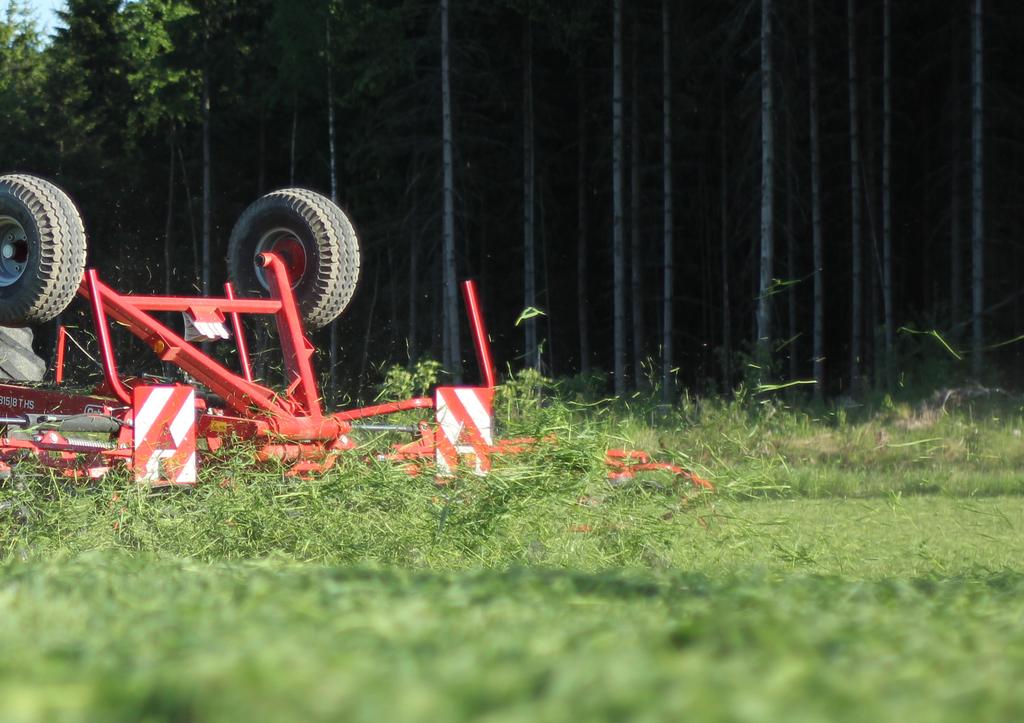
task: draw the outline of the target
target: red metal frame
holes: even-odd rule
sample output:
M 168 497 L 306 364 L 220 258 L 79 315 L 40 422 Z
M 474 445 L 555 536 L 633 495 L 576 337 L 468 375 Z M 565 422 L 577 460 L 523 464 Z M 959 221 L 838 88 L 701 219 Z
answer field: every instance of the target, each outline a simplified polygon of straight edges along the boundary
M 58 328 L 58 332 L 56 358 L 55 382 L 58 386 L 63 383 L 64 363 L 66 345 L 67 331 L 65 326 L 62 323 Z
M 475 280 L 467 280 L 462 283 L 462 290 L 472 333 L 478 362 L 484 384 L 488 388 L 495 388 L 495 374 L 490 352 L 490 347 L 479 301 Z
M 122 323 L 128 331 L 148 345 L 162 361 L 173 363 L 218 395 L 231 410 L 243 417 L 258 417 L 266 426 L 266 433 L 302 440 L 332 440 L 348 432 L 349 424 L 335 415 L 324 416 L 321 409 L 317 385 L 311 362 L 313 347 L 304 336 L 301 319 L 283 263 L 273 254 L 263 254 L 260 258 L 270 282 L 271 300 L 205 297 L 127 296 L 114 291 L 100 281 L 93 269 L 88 270 L 80 293 L 90 300 L 107 384 L 117 398 L 130 405 L 129 391 L 119 378 L 106 316 Z M 234 373 L 151 315 L 149 311 L 175 311 L 194 314 L 274 314 L 282 346 L 287 385 L 286 392 L 280 393 Z
M 336 413 L 336 417 L 347 421 L 379 416 L 417 409 L 430 409 L 434 407 L 434 399 L 427 397 L 418 397 L 405 400 L 375 405 Z
M 64 415 L 101 414 L 109 414 L 111 410 L 117 408 L 118 404 L 108 396 L 71 394 L 51 389 L 20 386 L 16 384 L 0 384 L 0 416 L 51 414 Z
M 694 485 L 702 489 L 710 491 L 714 490 L 713 484 L 694 473 L 680 466 L 669 463 L 653 461 L 648 453 L 638 450 L 611 449 L 606 452 L 605 463 L 609 468 L 609 478 L 615 480 L 627 480 L 635 478 L 637 472 L 652 471 L 664 471 L 686 478 Z
M 104 473 L 114 461 L 131 462 L 132 389 L 148 380 L 121 378 L 110 334 L 109 319 L 115 320 L 147 345 L 160 360 L 177 366 L 223 400 L 225 409 L 214 408 L 198 397 L 196 433 L 212 453 L 232 437 L 256 441 L 258 461 L 277 460 L 289 463 L 293 473 L 324 471 L 333 465 L 338 452 L 355 448 L 348 435 L 357 420 L 412 410 L 435 409 L 434 398 L 420 397 L 324 414 L 312 365 L 314 349 L 306 337 L 285 261 L 274 251 L 257 256 L 269 285 L 270 299 L 237 299 L 231 284 L 225 284 L 223 297 L 134 296 L 118 293 L 102 282 L 93 268 L 86 271 L 78 292 L 89 302 L 96 331 L 105 382 L 92 396 L 0 383 L 0 417 L 23 418 L 91 416 L 114 421 L 118 430 L 109 444 L 68 438 L 51 429 L 28 438 L 0 437 L 0 473 L 21 454 L 33 453 L 44 463 L 74 477 L 94 477 Z M 282 349 L 286 386 L 281 392 L 254 381 L 241 315 L 246 314 L 274 315 Z M 195 320 L 231 321 L 241 373 L 235 373 L 157 319 L 152 312 L 180 312 Z M 495 371 L 476 284 L 466 280 L 462 288 L 484 390 L 496 387 Z M 439 446 L 453 447 L 436 424 L 419 421 L 416 441 L 396 446 L 381 458 L 415 464 L 409 471 L 421 471 L 421 464 L 432 464 Z M 605 461 L 615 478 L 632 478 L 639 471 L 664 470 L 683 475 L 700 488 L 711 489 L 711 484 L 678 466 L 652 461 L 645 452 L 609 450 Z M 539 440 L 522 438 L 486 442 L 472 439 L 478 469 L 490 467 L 489 456 L 522 453 L 535 448 Z M 61 325 L 58 332 L 56 382 L 62 383 L 67 330 Z
M 228 313 L 231 320 L 233 332 L 236 340 L 236 347 L 239 357 L 239 362 L 244 379 L 248 382 L 253 382 L 253 379 L 245 334 L 240 315 L 236 310 Z M 229 282 L 224 285 L 226 299 L 230 301 L 235 301 L 233 285 Z
M 48 416 L 109 415 L 130 427 L 131 390 L 146 379 L 123 379 L 119 372 L 108 321 L 112 318 L 151 348 L 160 361 L 173 363 L 223 399 L 226 410 L 206 410 L 206 402 L 197 400 L 198 429 L 211 451 L 220 447 L 226 437 L 234 437 L 261 442 L 258 457 L 300 462 L 294 467 L 307 472 L 333 465 L 333 454 L 353 446 L 346 436 L 352 427 L 347 419 L 383 413 L 381 409 L 350 410 L 345 414 L 324 415 L 311 359 L 314 351 L 304 333 L 300 314 L 283 261 L 270 252 L 256 259 L 264 267 L 270 290 L 271 299 L 236 299 L 231 285 L 226 285 L 224 298 L 203 297 L 133 296 L 120 294 L 101 282 L 93 268 L 86 271 L 78 292 L 90 303 L 105 381 L 95 396 L 70 395 L 59 391 L 0 384 L 0 415 L 9 414 L 28 420 L 28 414 Z M 282 393 L 253 381 L 241 314 L 269 314 L 275 317 L 283 354 L 286 388 Z M 195 319 L 231 319 L 242 374 L 235 373 L 160 321 L 150 312 L 181 312 Z M 130 459 L 131 450 L 95 451 L 85 460 L 81 444 L 43 439 L 43 434 L 30 439 L 0 437 L 0 470 L 8 458 L 29 448 L 47 460 L 60 450 L 60 460 L 70 474 L 94 476 L 99 467 L 97 454 Z M 62 381 L 65 332 L 62 326 L 58 339 L 58 380 Z M 391 411 L 424 406 L 417 400 L 385 406 Z

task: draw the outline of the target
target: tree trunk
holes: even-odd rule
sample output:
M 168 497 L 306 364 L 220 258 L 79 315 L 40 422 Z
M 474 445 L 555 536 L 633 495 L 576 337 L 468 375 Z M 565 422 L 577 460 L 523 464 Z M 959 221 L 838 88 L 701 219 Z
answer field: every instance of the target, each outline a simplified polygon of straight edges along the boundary
M 577 173 L 577 199 L 578 203 L 577 226 L 577 304 L 579 335 L 580 372 L 586 374 L 590 369 L 591 350 L 589 328 L 589 304 L 587 299 L 588 247 L 587 201 L 588 187 L 587 180 L 586 99 L 585 76 L 582 59 L 577 69 L 577 101 L 578 105 L 577 132 L 579 147 Z
M 258 115 L 258 143 L 257 176 L 257 195 L 263 195 L 266 184 L 266 110 L 261 99 L 260 109 Z
M 187 214 L 190 232 L 192 249 L 193 272 L 195 276 L 201 276 L 200 255 L 200 248 L 199 237 L 196 232 L 193 210 L 194 208 L 194 199 L 191 193 L 188 178 L 188 173 L 180 144 L 177 149 L 177 153 L 181 172 L 188 214 Z
M 883 298 L 885 341 L 885 358 L 884 363 L 886 388 L 891 390 L 894 382 L 893 376 L 895 360 L 894 355 L 893 273 L 892 264 L 892 245 L 891 152 L 892 124 L 891 80 L 892 76 L 891 62 L 892 58 L 891 37 L 891 0 L 884 0 L 883 9 L 883 130 L 882 187 L 883 285 Z
M 862 256 L 860 155 L 859 140 L 856 41 L 855 30 L 855 0 L 847 0 L 848 46 L 848 73 L 850 172 L 851 214 L 851 270 L 852 280 L 851 313 L 850 378 L 850 393 L 856 396 L 861 390 L 862 325 L 863 308 Z
M 532 20 L 527 16 L 525 23 L 523 42 L 524 61 L 523 82 L 523 247 L 524 308 L 535 308 L 537 304 L 536 295 L 536 278 L 535 211 L 536 207 L 535 190 L 535 159 L 533 118 L 532 53 Z M 540 366 L 537 337 L 537 318 L 531 318 L 524 321 L 525 347 L 525 366 L 539 370 Z
M 729 252 L 730 254 L 730 237 L 728 195 L 728 152 L 727 141 L 728 119 L 725 98 L 725 73 L 723 69 L 719 87 L 720 127 L 719 139 L 720 143 L 720 187 L 721 275 L 722 371 L 722 379 L 724 387 L 730 387 L 732 383 L 731 308 Z
M 550 308 L 550 267 L 548 261 L 548 249 L 546 233 L 546 222 L 544 198 L 543 191 L 537 197 L 537 236 L 540 258 L 540 276 L 543 282 L 539 294 L 543 299 L 542 303 Z M 547 370 L 551 376 L 555 376 L 555 350 L 557 341 L 554 332 L 552 314 L 548 313 L 544 319 L 547 337 L 538 344 L 538 366 L 541 362 L 541 352 L 546 351 L 548 360 Z
M 663 181 L 663 284 L 662 297 L 663 301 L 662 328 L 662 401 L 668 404 L 674 396 L 674 379 L 672 371 L 673 357 L 673 323 L 674 247 L 672 133 L 672 90 L 669 0 L 662 0 L 662 27 L 663 135 L 662 139 Z
M 626 355 L 625 322 L 625 268 L 623 213 L 623 119 L 622 18 L 621 0 L 613 0 L 613 36 L 612 147 L 613 236 L 612 241 L 613 267 L 613 327 L 614 383 L 615 395 L 625 394 L 625 359 Z
M 630 227 L 630 284 L 633 378 L 635 387 L 639 389 L 642 379 L 644 335 L 642 295 L 642 243 L 640 233 L 640 147 L 638 85 L 639 76 L 637 59 L 638 25 L 634 16 L 633 31 L 631 116 L 630 201 L 631 206 Z
M 975 0 L 971 19 L 972 41 L 972 223 L 971 233 L 972 255 L 972 372 L 977 378 L 981 375 L 983 368 L 984 333 L 983 324 L 984 280 L 984 233 L 983 182 L 984 178 L 983 137 L 983 51 L 982 0 Z
M 331 30 L 331 15 L 328 11 L 325 32 L 326 98 L 328 115 L 329 169 L 331 200 L 337 205 L 339 196 L 338 189 L 336 143 L 334 93 Z M 330 321 L 329 344 L 329 397 L 332 404 L 337 397 L 338 381 L 337 372 L 339 360 L 339 345 L 337 319 Z
M 211 180 L 211 166 L 210 107 L 211 103 L 210 92 L 209 65 L 208 53 L 206 51 L 207 41 L 204 36 L 204 64 L 202 76 L 202 94 L 201 103 L 202 125 L 202 234 L 202 290 L 204 296 L 209 296 L 211 289 L 211 202 L 212 197 Z
M 950 44 L 953 50 L 950 54 L 953 69 L 951 73 L 953 89 L 951 103 L 950 196 L 950 309 L 951 341 L 955 343 L 962 339 L 961 323 L 963 319 L 963 270 L 961 184 L 961 135 L 959 105 L 962 99 L 960 90 L 959 59 L 955 44 Z
M 374 278 L 368 313 L 366 317 L 366 328 L 364 336 L 364 345 L 362 354 L 360 358 L 360 366 L 358 380 L 357 384 L 361 389 L 364 382 L 369 354 L 372 333 L 374 328 L 374 314 L 378 298 L 379 288 L 380 264 L 375 264 Z
M 418 320 L 419 300 L 418 296 L 419 252 L 420 215 L 418 187 L 418 174 L 414 172 L 412 179 L 411 223 L 409 225 L 409 272 L 408 295 L 408 353 L 410 362 L 416 360 L 418 353 Z
M 814 13 L 814 7 L 817 0 L 808 0 L 808 36 L 809 100 L 809 123 L 811 166 L 812 248 L 814 269 L 813 286 L 813 338 L 812 342 L 813 370 L 816 397 L 820 400 L 824 393 L 824 294 L 820 151 L 818 112 L 818 70 Z
M 950 290 L 949 299 L 950 341 L 956 345 L 962 341 L 965 321 L 963 291 L 964 274 L 963 263 L 963 223 L 962 184 L 963 156 L 961 128 L 962 117 L 961 106 L 963 99 L 960 36 L 961 28 L 955 23 L 950 24 L 950 76 L 951 80 L 950 101 L 951 114 L 950 123 L 951 130 L 950 147 L 950 197 L 949 201 L 950 215 Z
M 442 191 L 443 199 L 442 240 L 442 332 L 443 365 L 453 376 L 456 382 L 461 379 L 461 369 L 457 304 L 454 213 L 454 186 L 453 145 L 451 111 L 449 40 L 449 0 L 440 0 L 441 18 L 441 84 L 442 106 L 442 152 L 443 174 Z
M 796 253 L 797 237 L 795 226 L 794 152 L 794 134 L 791 121 L 786 125 L 786 161 L 785 165 L 786 181 L 786 267 L 789 284 L 787 291 L 787 347 L 789 358 L 789 380 L 799 380 L 799 343 L 797 297 L 797 291 L 800 286 L 797 282 L 800 277 L 797 267 Z
M 332 50 L 330 15 L 328 15 L 325 34 L 326 96 L 328 119 L 328 129 L 329 155 L 328 159 L 331 199 L 337 204 L 339 195 L 337 169 L 337 161 L 334 96 Z
M 168 189 L 167 204 L 167 212 L 165 228 L 163 256 L 164 268 L 164 295 L 171 295 L 172 263 L 172 234 L 174 223 L 174 200 L 175 170 L 176 163 L 175 154 L 176 143 L 175 138 L 175 129 L 171 130 L 169 143 Z
M 760 258 L 757 315 L 757 334 L 758 364 L 770 364 L 771 346 L 771 301 L 769 296 L 773 277 L 774 247 L 774 127 L 773 76 L 771 46 L 772 42 L 772 0 L 761 0 L 761 162 Z
M 296 154 L 297 131 L 298 125 L 298 107 L 297 90 L 293 95 L 293 111 L 291 127 L 290 147 L 289 158 L 289 186 L 295 186 Z

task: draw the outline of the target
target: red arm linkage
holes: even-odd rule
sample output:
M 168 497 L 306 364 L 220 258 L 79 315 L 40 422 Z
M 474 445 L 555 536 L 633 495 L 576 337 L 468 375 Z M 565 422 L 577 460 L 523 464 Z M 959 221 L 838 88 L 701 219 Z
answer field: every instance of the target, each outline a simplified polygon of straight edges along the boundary
M 274 432 L 291 439 L 334 439 L 347 432 L 350 427 L 346 421 L 335 416 L 323 417 L 311 362 L 313 348 L 305 338 L 299 313 L 283 263 L 273 253 L 261 255 L 259 260 L 267 269 L 271 285 L 272 300 L 121 295 L 98 280 L 95 270 L 88 270 L 78 293 L 90 300 L 97 329 L 107 382 L 118 398 L 130 405 L 130 396 L 119 378 L 106 319 L 107 315 L 122 323 L 128 331 L 151 347 L 161 360 L 175 364 L 225 400 L 226 404 L 240 416 L 251 416 L 253 408 L 263 413 Z M 283 394 L 248 380 L 229 370 L 151 315 L 150 311 L 192 312 L 196 310 L 231 315 L 245 313 L 275 315 L 281 340 L 289 383 L 288 391 Z

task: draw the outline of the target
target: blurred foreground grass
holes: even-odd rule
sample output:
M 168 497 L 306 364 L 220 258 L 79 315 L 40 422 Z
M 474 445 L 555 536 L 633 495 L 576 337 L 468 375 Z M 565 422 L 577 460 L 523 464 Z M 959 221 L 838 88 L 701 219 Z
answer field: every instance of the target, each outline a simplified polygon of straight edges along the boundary
M 497 407 L 507 433 L 559 437 L 526 458 L 505 461 L 484 481 L 468 474 L 445 486 L 351 456 L 320 479 L 297 480 L 254 467 L 245 448 L 205 469 L 201 485 L 191 491 L 150 492 L 115 476 L 92 486 L 73 486 L 38 469 L 24 468 L 0 490 L 0 720 L 522 720 L 1016 720 L 1024 716 L 1024 695 L 1016 683 L 1024 672 L 1024 560 L 1023 409 L 1013 400 L 956 407 L 886 405 L 876 410 L 798 409 L 759 399 L 689 401 L 672 410 L 569 403 L 521 392 Z M 719 492 L 701 495 L 685 482 L 658 475 L 613 487 L 599 463 L 608 446 L 644 447 L 713 479 Z M 385 441 L 367 439 L 365 456 Z
M 66 560 L 8 565 L 0 571 L 0 716 L 4 721 L 287 720 L 473 720 L 518 721 L 593 720 L 1019 720 L 1024 713 L 1024 690 L 1017 684 L 1024 671 L 1024 578 L 1014 573 L 871 580 L 762 570 L 697 572 L 583 571 L 531 568 L 442 572 L 299 565 L 275 561 L 203 564 L 119 553 L 95 553 Z

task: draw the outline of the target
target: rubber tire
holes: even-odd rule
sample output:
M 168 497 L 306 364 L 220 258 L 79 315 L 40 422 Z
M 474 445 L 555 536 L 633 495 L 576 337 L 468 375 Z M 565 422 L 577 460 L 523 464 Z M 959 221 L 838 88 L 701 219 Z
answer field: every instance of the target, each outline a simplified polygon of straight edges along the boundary
M 28 249 L 25 269 L 21 277 L 8 286 L 0 288 L 0 326 L 25 326 L 44 323 L 51 320 L 62 312 L 75 296 L 83 275 L 86 257 L 86 235 L 79 212 L 72 200 L 59 188 L 47 180 L 24 174 L 0 175 L 0 216 L 9 216 L 20 223 L 25 232 Z
M 313 329 L 322 327 L 334 320 L 348 305 L 356 289 L 360 265 L 360 251 L 355 231 L 345 213 L 327 197 L 307 189 L 287 188 L 266 194 L 245 210 L 234 227 L 230 236 L 227 255 L 228 275 L 240 296 L 269 296 L 256 271 L 255 260 L 261 240 L 276 229 L 285 229 L 301 243 L 306 258 L 305 271 L 292 285 L 300 311 L 307 327 Z
M 0 327 L 0 380 L 37 382 L 42 380 L 46 370 L 46 363 L 42 358 L 35 354 L 32 347 L 33 333 L 31 329 L 25 328 L 14 328 Z

